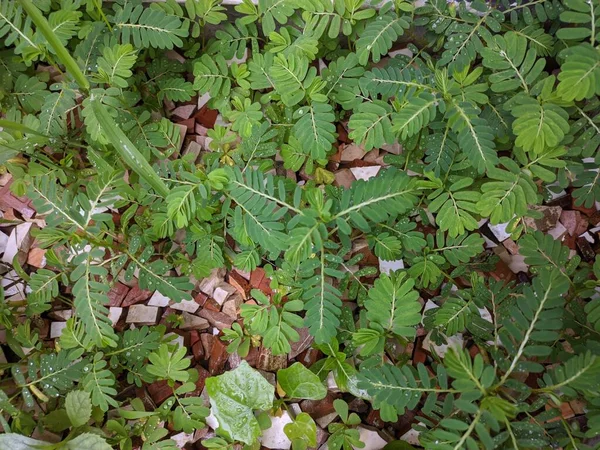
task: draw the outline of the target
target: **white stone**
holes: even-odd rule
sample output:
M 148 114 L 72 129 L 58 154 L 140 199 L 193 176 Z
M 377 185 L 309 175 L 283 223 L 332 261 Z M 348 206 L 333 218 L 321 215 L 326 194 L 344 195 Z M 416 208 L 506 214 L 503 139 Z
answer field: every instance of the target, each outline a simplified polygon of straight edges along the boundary
M 589 243 L 594 244 L 594 240 L 590 233 L 586 231 L 586 232 L 580 235 L 579 237 L 582 237 L 586 239 Z
M 434 309 L 439 307 L 436 303 L 431 300 L 427 300 L 424 307 L 424 312 L 428 311 L 429 310 Z
M 493 323 L 492 315 L 491 314 L 487 309 L 488 308 L 478 308 L 479 313 L 481 318 L 491 323 Z
M 187 312 L 183 312 L 182 315 L 184 320 L 181 326 L 181 330 L 201 330 L 209 328 L 209 324 L 207 320 L 201 317 L 191 314 Z
M 494 225 L 490 224 L 488 225 L 491 232 L 495 235 L 499 242 L 502 242 L 510 237 L 511 234 L 506 232 L 506 228 L 508 224 L 508 222 L 506 223 L 502 223 Z
M 205 422 L 211 429 L 216 430 L 219 426 L 218 420 L 217 419 L 214 415 L 211 408 L 211 410 L 209 416 L 206 417 Z
M 244 50 L 244 52 L 241 58 L 238 58 L 235 54 L 234 57 L 231 59 L 227 60 L 227 64 L 230 66 L 233 63 L 241 64 L 246 62 L 248 57 L 248 51 L 246 47 Z
M 224 276 L 224 270 L 216 268 L 212 270 L 209 276 L 200 281 L 199 285 L 199 289 L 204 293 L 210 296 L 212 296 L 215 289 L 218 284 L 223 280 Z
M 9 236 L 5 234 L 2 232 L 0 232 L 0 253 L 4 253 L 8 244 Z
M 523 272 L 527 273 L 529 269 L 529 266 L 525 263 L 524 259 L 525 259 L 523 256 L 519 255 L 513 255 L 512 254 L 510 263 L 508 263 L 509 268 L 515 273 Z
M 126 320 L 127 323 L 150 324 L 155 324 L 157 320 L 158 316 L 158 307 L 142 305 L 143 304 L 139 304 L 130 306 Z
M 381 168 L 380 166 L 368 166 L 366 167 L 358 167 L 350 168 L 350 170 L 356 179 L 358 180 L 360 179 L 365 181 L 377 175 Z
M 8 239 L 2 260 L 3 262 L 12 264 L 14 258 L 19 251 L 27 253 L 31 241 L 29 237 L 30 230 L 33 224 L 29 222 L 25 222 L 18 225 L 13 229 Z
M 369 429 L 363 426 L 359 426 L 358 428 L 360 436 L 360 441 L 366 445 L 361 450 L 379 450 L 383 448 L 387 443 L 379 434 L 376 430 Z M 357 450 L 359 448 L 353 447 Z
M 381 147 L 381 149 L 388 152 L 396 155 L 400 155 L 402 152 L 402 145 L 396 142 L 393 144 L 386 144 Z
M 30 289 L 26 287 L 23 281 L 15 271 L 11 270 L 2 278 L 1 283 L 4 290 L 4 294 L 6 298 L 11 297 L 10 301 L 18 301 L 26 299 L 26 293 L 30 291 Z
M 430 338 L 431 332 L 427 334 L 427 335 L 423 341 L 423 348 L 443 358 L 447 352 L 450 347 L 458 348 L 462 348 L 464 342 L 463 337 L 461 333 L 451 336 L 447 338 L 447 344 L 436 345 Z
M 194 313 L 198 310 L 200 305 L 194 300 L 193 299 L 191 300 L 183 300 L 180 302 L 171 302 L 170 307 L 171 308 L 175 310 L 184 311 L 190 313 Z
M 331 413 L 321 417 L 318 419 L 316 419 L 316 423 L 322 428 L 327 428 L 329 424 L 333 422 L 337 417 L 338 416 L 337 412 L 333 412 Z
M 184 347 L 184 337 L 175 333 L 171 332 L 165 335 L 165 337 L 170 339 L 169 341 L 169 345 L 174 345 L 178 348 Z
M 413 53 L 410 49 L 406 48 L 402 49 L 401 49 L 389 52 L 388 55 L 391 58 L 393 58 L 398 55 L 403 55 L 408 57 L 411 58 L 413 57 Z
M 404 268 L 404 264 L 402 259 L 393 261 L 388 261 L 380 259 L 379 260 L 379 266 L 380 272 L 384 274 L 389 275 L 391 271 L 394 271 L 399 270 Z
M 205 93 L 205 94 L 199 97 L 197 107 L 199 111 L 211 98 L 210 94 L 209 93 Z
M 152 296 L 149 300 L 148 302 L 148 306 L 164 307 L 168 306 L 170 299 L 162 294 L 158 291 L 155 291 Z
M 567 230 L 561 222 L 557 222 L 556 226 L 549 230 L 548 233 L 550 235 L 556 240 L 560 240 L 564 237 L 567 232 Z
M 227 300 L 223 305 L 221 311 L 222 312 L 235 320 L 236 319 L 237 319 L 238 306 L 237 306 L 235 301 L 233 300 Z
M 116 325 L 122 314 L 123 310 L 123 308 L 119 307 L 110 307 L 109 309 L 109 313 L 108 317 L 111 322 L 113 327 Z
M 233 294 L 238 291 L 234 287 L 226 283 L 222 283 L 215 287 L 212 296 L 217 303 L 222 306 L 229 296 Z
M 487 249 L 497 247 L 497 244 L 486 236 L 484 235 L 481 236 L 483 237 L 485 244 L 485 248 Z
M 340 392 L 340 390 L 335 380 L 335 378 L 333 374 L 333 371 L 330 371 L 326 380 L 327 384 L 327 389 L 330 391 L 335 393 Z
M 73 312 L 72 308 L 67 310 L 59 310 L 53 311 L 50 313 L 51 317 L 59 321 L 66 321 L 72 317 L 73 316 Z
M 280 417 L 274 416 L 271 417 L 271 427 L 266 430 L 264 430 L 261 438 L 259 438 L 262 445 L 263 446 L 270 449 L 279 449 L 286 450 L 291 447 L 291 442 L 284 432 L 284 426 L 294 422 L 287 411 L 284 411 Z
M 51 323 L 50 334 L 50 338 L 55 339 L 53 338 L 58 338 L 61 336 L 63 329 L 67 327 L 67 322 L 53 322 Z
M 174 435 L 169 438 L 176 442 L 176 444 L 180 449 L 184 449 L 185 445 L 189 443 L 193 442 L 194 434 L 190 434 L 182 432 L 179 433 Z
M 412 428 L 400 437 L 400 440 L 404 441 L 414 446 L 416 446 L 420 445 L 419 438 L 420 432 Z M 419 423 L 419 425 L 423 425 L 425 424 Z

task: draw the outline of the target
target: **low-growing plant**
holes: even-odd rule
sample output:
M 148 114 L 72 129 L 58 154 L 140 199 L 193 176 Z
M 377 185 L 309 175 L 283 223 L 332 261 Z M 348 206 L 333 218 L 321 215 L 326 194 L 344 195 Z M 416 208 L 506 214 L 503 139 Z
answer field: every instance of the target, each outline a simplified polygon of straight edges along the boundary
M 317 425 L 309 414 L 292 410 L 291 401 L 323 399 L 332 385 L 346 398 L 367 401 L 387 423 L 412 410 L 419 444 L 427 449 L 592 448 L 600 429 L 600 260 L 589 241 L 574 253 L 557 237 L 535 230 L 543 220 L 543 205 L 567 189 L 577 209 L 588 210 L 600 202 L 600 33 L 599 0 L 542 0 L 507 2 L 388 1 L 371 7 L 363 0 L 242 0 L 232 11 L 216 0 L 169 1 L 145 5 L 139 0 L 19 0 L 0 3 L 0 160 L 13 194 L 30 198 L 38 222 L 33 232 L 38 246 L 45 249 L 45 267 L 36 269 L 17 251 L 7 283 L 27 285 L 25 297 L 12 298 L 6 283 L 0 291 L 0 323 L 6 332 L 7 361 L 0 364 L 0 449 L 178 449 L 171 434 L 204 430 L 210 413 L 217 434 L 201 440 L 205 448 L 257 448 L 272 415 L 287 413 L 291 421 L 283 429 L 295 450 L 317 446 Z M 289 354 L 305 326 L 321 358 L 307 369 L 298 362 L 277 372 L 276 388 L 246 363 L 205 380 L 206 399 L 197 389 L 198 376 L 186 349 L 174 342 L 167 330 L 183 326 L 184 320 L 170 315 L 163 324 L 116 331 L 109 316 L 109 290 L 119 280 L 162 294 L 174 303 L 192 299 L 200 281 L 221 268 L 250 272 L 263 268 L 270 289 L 253 289 L 236 322 L 220 334 L 229 352 L 244 358 L 257 346 L 276 356 Z M 506 229 L 527 268 L 517 282 L 493 279 L 498 257 L 487 249 L 482 225 Z M 200 154 L 183 148 L 186 125 L 174 123 L 174 104 L 195 104 L 198 97 L 219 117 L 204 133 Z M 332 404 L 340 420 L 328 425 L 328 448 L 360 448 L 360 417 L 339 397 Z M 360 164 L 339 159 L 351 144 L 372 155 L 381 170 L 346 187 L 337 172 Z M 60 303 L 74 310 L 59 338 L 49 346 L 42 333 L 43 319 Z M 137 398 L 134 390 L 160 381 L 173 392 L 161 405 L 151 405 Z M 584 402 L 585 415 L 572 419 L 559 409 L 569 401 Z M 418 360 L 410 349 L 426 333 L 430 356 Z M 5 216 L 2 225 L 16 225 L 32 217 Z M 45 442 L 43 430 L 57 433 L 61 442 Z

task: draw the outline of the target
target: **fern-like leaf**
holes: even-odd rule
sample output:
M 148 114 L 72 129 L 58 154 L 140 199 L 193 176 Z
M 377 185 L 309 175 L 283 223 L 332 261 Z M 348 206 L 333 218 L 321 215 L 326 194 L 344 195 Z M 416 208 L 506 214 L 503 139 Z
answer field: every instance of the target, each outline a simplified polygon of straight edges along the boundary
M 559 145 L 565 135 L 569 132 L 568 115 L 564 109 L 557 105 L 550 103 L 539 104 L 538 100 L 529 97 L 519 97 L 519 104 L 512 109 L 512 114 L 516 119 L 513 123 L 513 131 L 517 137 L 515 144 L 521 147 L 528 152 L 532 151 L 537 154 L 541 153 L 547 149 Z
M 371 322 L 376 323 L 383 328 L 403 337 L 414 337 L 416 332 L 415 327 L 421 320 L 421 305 L 418 300 L 419 296 L 418 291 L 413 289 L 415 283 L 413 279 L 407 277 L 407 272 L 394 272 L 390 276 L 383 274 L 375 281 L 373 288 L 369 289 L 368 298 L 365 302 L 365 307 L 367 311 L 367 317 Z
M 399 17 L 392 13 L 388 13 L 389 7 L 382 8 L 378 17 L 372 20 L 365 28 L 356 43 L 356 51 L 360 64 L 366 65 L 371 55 L 373 62 L 379 62 L 381 56 L 386 55 L 394 42 L 398 39 L 398 37 L 403 35 L 405 30 L 409 28 L 409 24 L 405 17 Z
M 392 115 L 392 131 L 398 135 L 400 140 L 405 140 L 417 134 L 436 117 L 438 100 L 435 96 L 427 92 L 423 92 L 418 96 L 412 97 L 407 104 L 402 107 L 399 112 Z
M 201 93 L 199 94 L 209 93 L 211 97 L 227 97 L 231 89 L 232 81 L 229 75 L 229 69 L 225 60 L 221 55 L 217 55 L 211 58 L 208 54 L 203 54 L 200 59 L 195 62 L 193 72 L 195 77 L 193 87 Z
M 188 37 L 188 28 L 182 25 L 182 21 L 176 15 L 170 15 L 161 9 L 155 8 L 146 8 L 140 4 L 136 6 L 132 3 L 126 3 L 123 8 L 118 7 L 114 18 L 114 29 L 122 42 L 127 43 L 133 41 L 134 48 L 149 48 L 170 49 L 183 46 L 183 42 L 181 38 Z
M 108 306 L 109 300 L 107 294 L 109 288 L 106 282 L 101 282 L 109 274 L 105 267 L 97 265 L 97 261 L 102 259 L 105 252 L 101 249 L 95 248 L 88 252 L 83 251 L 72 260 L 75 267 L 70 278 L 74 283 L 73 288 L 75 315 L 83 325 L 86 331 L 85 340 L 99 347 L 116 346 L 117 338 L 108 315 Z
M 559 83 L 557 89 L 557 93 L 563 100 L 567 101 L 589 99 L 596 95 L 600 95 L 600 50 L 587 44 L 581 44 L 574 47 L 570 47 L 562 51 L 560 55 L 564 60 L 558 77 Z
M 481 187 L 482 193 L 481 199 L 477 203 L 477 208 L 483 217 L 489 217 L 492 224 L 504 223 L 510 221 L 514 216 L 522 217 L 527 213 L 528 205 L 537 203 L 537 188 L 531 179 L 521 172 L 520 168 L 512 159 L 502 157 L 500 160 L 502 164 L 507 170 L 503 170 L 495 167 L 488 169 L 487 175 L 492 181 L 485 182 Z
M 521 87 L 526 93 L 540 76 L 545 66 L 545 58 L 537 59 L 537 52 L 534 48 L 527 49 L 527 38 L 514 32 L 507 32 L 504 36 L 494 36 L 494 44 L 481 50 L 484 65 L 495 72 L 489 76 L 492 92 L 505 92 L 512 91 Z
M 331 104 L 327 103 L 312 102 L 309 106 L 301 107 L 294 113 L 294 117 L 298 119 L 292 130 L 297 139 L 304 147 L 309 148 L 313 159 L 323 159 L 331 148 L 336 139 L 334 120 L 335 118 Z
M 97 78 L 99 82 L 105 83 L 120 88 L 126 88 L 128 85 L 128 79 L 133 75 L 131 70 L 137 59 L 137 54 L 133 47 L 129 44 L 120 45 L 118 44 L 112 47 L 106 47 L 102 53 L 103 56 L 97 59 L 98 69 L 98 74 Z
M 389 169 L 366 181 L 360 180 L 352 184 L 351 188 L 343 192 L 338 213 L 333 217 L 342 232 L 349 229 L 346 220 L 351 221 L 356 227 L 367 232 L 371 229 L 369 222 L 376 223 L 384 223 L 390 218 L 395 218 L 409 211 L 417 202 L 417 198 L 414 194 L 414 180 L 404 173 L 393 169 Z
M 479 173 L 483 173 L 488 168 L 496 166 L 498 162 L 498 158 L 495 148 L 493 131 L 485 119 L 480 117 L 480 111 L 470 103 L 455 103 L 453 111 L 450 114 L 449 121 L 452 125 L 452 130 L 457 133 L 459 147 L 467 156 L 469 160 Z
M 392 126 L 390 119 L 392 113 L 392 109 L 388 103 L 378 100 L 371 102 L 360 103 L 350 118 L 348 125 L 351 130 L 348 136 L 355 142 L 363 144 L 366 151 L 383 146 L 394 142 L 395 138 L 391 130 Z

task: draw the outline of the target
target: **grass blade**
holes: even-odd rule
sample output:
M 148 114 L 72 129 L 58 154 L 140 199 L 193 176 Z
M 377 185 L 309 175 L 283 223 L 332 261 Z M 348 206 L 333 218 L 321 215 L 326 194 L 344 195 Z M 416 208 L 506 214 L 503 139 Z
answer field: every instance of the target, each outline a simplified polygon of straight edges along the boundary
M 169 193 L 169 189 L 139 151 L 118 126 L 108 112 L 103 104 L 92 99 L 92 108 L 102 129 L 110 142 L 121 157 L 129 167 L 143 179 L 160 195 L 166 198 Z

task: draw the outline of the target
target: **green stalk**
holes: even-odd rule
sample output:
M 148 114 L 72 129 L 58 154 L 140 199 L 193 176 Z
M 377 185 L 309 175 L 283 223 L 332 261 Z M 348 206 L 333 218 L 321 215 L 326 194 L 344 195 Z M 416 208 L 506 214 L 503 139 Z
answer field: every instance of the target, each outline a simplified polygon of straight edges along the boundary
M 169 189 L 134 145 L 121 130 L 107 111 L 106 107 L 97 100 L 91 99 L 92 109 L 102 129 L 109 141 L 127 165 L 151 186 L 161 197 L 166 197 L 169 193 Z
M 83 91 L 89 91 L 90 87 L 88 80 L 81 71 L 75 60 L 71 56 L 66 48 L 62 44 L 59 39 L 55 34 L 45 18 L 37 7 L 29 0 L 18 0 L 21 4 L 38 29 L 44 36 L 50 45 L 54 50 L 58 59 L 63 63 L 68 73 L 70 73 Z

